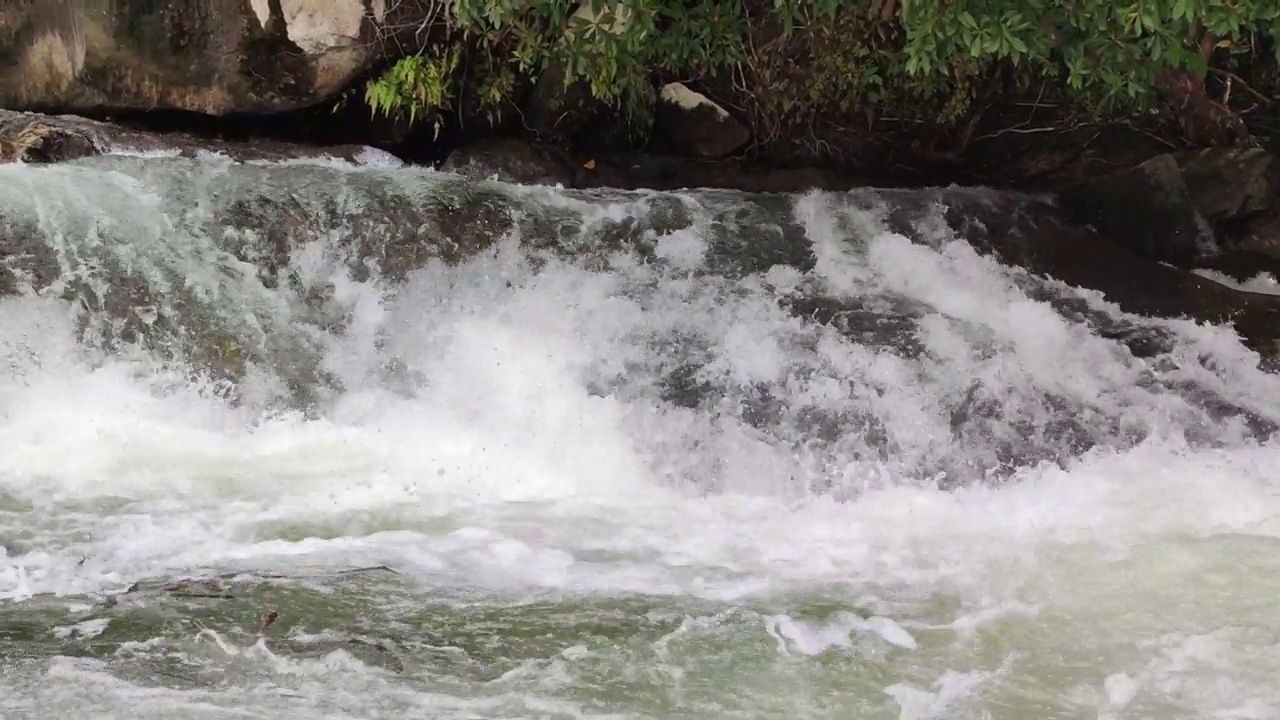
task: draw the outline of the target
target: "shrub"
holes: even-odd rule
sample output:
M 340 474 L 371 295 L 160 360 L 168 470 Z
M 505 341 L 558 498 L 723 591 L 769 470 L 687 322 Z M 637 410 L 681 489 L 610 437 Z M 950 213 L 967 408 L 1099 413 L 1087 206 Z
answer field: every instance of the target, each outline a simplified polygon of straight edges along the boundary
M 575 16 L 577 0 L 452 0 L 444 17 L 449 39 L 403 58 L 367 87 L 366 99 L 375 112 L 419 117 L 425 110 L 448 110 L 464 76 L 479 84 L 481 101 L 497 106 L 513 92 L 515 76 L 536 77 L 553 67 L 562 68 L 565 84 L 582 81 L 596 98 L 617 106 L 633 123 L 646 124 L 652 104 L 655 77 L 684 79 L 731 76 L 762 124 L 781 132 L 816 115 L 852 118 L 888 115 L 949 126 L 966 117 L 985 94 L 1051 93 L 1079 111 L 1099 115 L 1132 114 L 1153 107 L 1162 74 L 1175 73 L 1184 87 L 1201 92 L 1210 61 L 1262 64 L 1273 70 L 1280 62 L 1280 2 L 1269 0 L 787 0 L 583 0 L 596 10 L 592 19 Z

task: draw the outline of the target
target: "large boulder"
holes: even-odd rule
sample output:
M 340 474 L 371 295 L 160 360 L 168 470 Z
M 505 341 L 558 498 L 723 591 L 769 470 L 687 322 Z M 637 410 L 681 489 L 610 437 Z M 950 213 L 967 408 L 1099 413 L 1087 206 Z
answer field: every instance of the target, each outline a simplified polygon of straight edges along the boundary
M 20 162 L 35 163 L 65 161 L 100 154 L 108 141 L 93 127 L 98 124 L 78 118 L 68 118 L 61 122 L 37 114 L 12 112 L 0 110 L 0 163 Z M 150 147 L 145 141 L 143 147 Z
M 1216 147 L 1159 155 L 1138 166 L 1079 183 L 1059 194 L 1059 202 L 1073 220 L 1093 227 L 1139 255 L 1185 267 L 1210 267 L 1219 253 L 1233 254 L 1232 268 L 1243 272 L 1240 257 L 1280 257 L 1280 165 L 1269 151 L 1255 147 Z
M 1248 276 L 1271 269 L 1261 262 L 1262 258 L 1280 259 L 1280 165 L 1270 153 L 1261 148 L 1212 148 L 1179 156 L 1188 189 L 1196 205 L 1214 227 L 1220 243 L 1231 257 L 1232 266 L 1237 274 L 1245 274 L 1250 263 L 1241 258 L 1253 258 L 1258 266 Z M 1200 262 L 1201 267 L 1212 267 L 1212 263 Z
M 94 109 L 177 109 L 213 114 L 277 112 L 304 107 L 341 89 L 369 67 L 378 53 L 376 40 L 387 3 L 367 0 L 5 0 L 0 9 L 0 107 L 19 109 L 57 109 L 73 112 Z
M 1245 236 L 1240 243 L 1242 249 L 1253 251 L 1275 258 L 1280 258 L 1280 212 L 1273 211 L 1263 214 L 1250 222 Z
M 1182 174 L 1188 195 L 1196 207 L 1211 223 L 1222 224 L 1243 220 L 1277 206 L 1277 173 L 1280 168 L 1270 153 L 1261 148 L 1217 147 L 1181 154 L 1176 158 Z
M 1090 179 L 1066 189 L 1058 194 L 1058 203 L 1072 221 L 1090 227 L 1140 256 L 1150 259 L 1185 266 L 1211 251 L 1213 239 L 1212 231 L 1197 208 L 1177 159 L 1172 154 L 1165 154 L 1106 177 Z
M 713 100 L 679 82 L 673 82 L 662 86 L 655 113 L 656 124 L 677 148 L 694 157 L 713 159 L 727 157 L 748 143 L 752 136 L 750 129 Z
M 259 141 L 243 143 L 197 137 L 181 133 L 156 134 L 70 115 L 52 116 L 35 113 L 0 110 L 0 163 L 16 162 L 39 163 L 59 162 L 119 151 L 167 152 L 189 156 L 201 151 L 221 153 L 234 160 L 283 160 L 300 157 L 327 156 L 356 161 L 370 149 L 364 146 L 340 145 L 319 148 L 275 141 Z
M 1197 207 L 1214 227 L 1221 245 L 1232 257 L 1232 267 L 1239 273 L 1244 273 L 1249 262 L 1240 259 L 1248 257 L 1260 262 L 1253 274 L 1271 269 L 1262 267 L 1261 258 L 1280 260 L 1280 164 L 1272 154 L 1261 148 L 1213 148 L 1179 156 L 1188 190 Z M 1200 267 L 1212 267 L 1202 261 Z

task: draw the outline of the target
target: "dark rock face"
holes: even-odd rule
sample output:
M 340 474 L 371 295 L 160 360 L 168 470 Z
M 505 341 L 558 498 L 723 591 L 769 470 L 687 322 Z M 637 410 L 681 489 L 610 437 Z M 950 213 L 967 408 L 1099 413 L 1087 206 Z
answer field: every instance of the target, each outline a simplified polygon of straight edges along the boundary
M 7 0 L 0 12 L 0 106 L 10 108 L 54 108 L 70 112 L 95 108 L 176 109 L 215 114 L 283 111 L 304 106 L 344 88 L 375 59 L 374 39 L 383 2 L 370 4 L 363 0 Z
M 1140 256 L 1189 268 L 1194 267 L 1213 268 L 1226 263 L 1233 277 L 1247 278 L 1267 270 L 1271 263 L 1263 262 L 1251 272 L 1243 258 L 1280 258 L 1280 165 L 1268 151 L 1255 147 L 1215 147 L 1191 152 L 1160 155 L 1137 167 L 1077 184 L 1059 193 L 1059 203 L 1071 220 L 1088 226 Z
M 1212 240 L 1211 232 L 1201 216 L 1187 187 L 1182 170 L 1173 155 L 1160 155 L 1138 166 L 1104 178 L 1087 181 L 1059 193 L 1059 202 L 1068 217 L 1074 222 L 1092 227 L 1105 236 L 1143 257 L 1179 265 L 1187 264 L 1204 254 Z
M 579 80 L 565 85 L 565 67 L 554 63 L 542 73 L 525 98 L 522 109 L 522 121 L 534 138 L 547 141 L 573 137 L 601 113 L 603 104 L 592 96 L 589 86 Z
M 1188 318 L 1203 322 L 1233 325 L 1245 344 L 1265 357 L 1275 358 L 1280 351 L 1280 296 L 1243 292 L 1139 254 L 1127 247 L 1124 236 L 1075 225 L 1067 215 L 1054 211 L 1041 201 L 1032 201 L 1016 209 L 984 202 L 973 201 L 951 203 L 947 211 L 950 220 L 976 248 L 990 252 L 1003 262 L 1073 286 L 1101 291 L 1107 300 L 1128 313 L 1147 317 Z
M 1212 222 L 1227 222 L 1243 219 L 1273 208 L 1277 199 L 1276 181 L 1280 168 L 1268 152 L 1260 148 L 1225 148 L 1209 148 L 1177 157 L 1189 196 L 1199 211 Z

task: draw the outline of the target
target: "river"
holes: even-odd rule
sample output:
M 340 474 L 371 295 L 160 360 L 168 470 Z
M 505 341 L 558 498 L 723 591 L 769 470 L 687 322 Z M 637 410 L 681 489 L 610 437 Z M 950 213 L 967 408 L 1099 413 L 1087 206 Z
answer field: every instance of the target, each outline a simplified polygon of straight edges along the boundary
M 816 193 L 792 196 L 582 191 L 472 183 L 372 156 L 365 162 L 232 163 L 220 157 L 111 156 L 54 166 L 0 165 L 0 215 L 25 251 L 6 258 L 16 291 L 0 300 L 0 718 L 26 718 L 513 718 L 1260 719 L 1280 716 L 1280 453 L 1269 432 L 1280 419 L 1280 381 L 1226 328 L 1125 316 L 1097 294 L 1038 279 L 974 250 L 930 208 L 899 218 L 892 195 Z M 1165 345 L 1140 358 L 1101 326 L 1115 322 L 1158 333 Z

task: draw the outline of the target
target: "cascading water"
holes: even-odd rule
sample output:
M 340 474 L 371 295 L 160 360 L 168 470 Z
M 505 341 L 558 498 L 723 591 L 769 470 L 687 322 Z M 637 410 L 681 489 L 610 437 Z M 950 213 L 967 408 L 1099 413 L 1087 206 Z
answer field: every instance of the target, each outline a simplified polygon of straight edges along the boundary
M 512 187 L 386 164 L 233 164 L 222 159 L 111 156 L 51 167 L 0 166 L 0 354 L 0 717 L 525 718 L 1267 718 L 1279 716 L 1280 456 L 1270 438 L 1280 419 L 1280 384 L 1228 328 L 1126 316 L 1098 295 L 1001 264 L 950 227 L 957 207 L 1015 218 L 1031 200 L 972 190 L 758 196 L 719 192 L 631 193 Z

